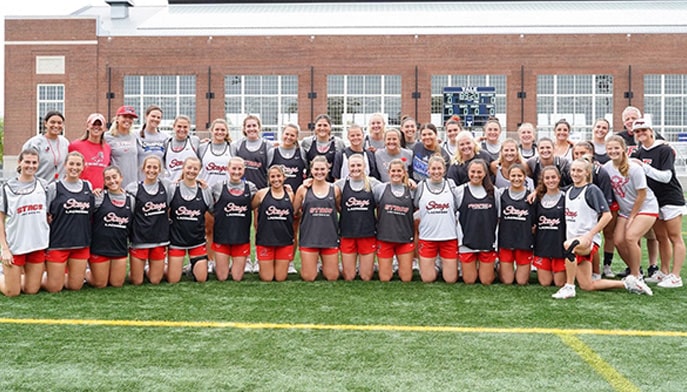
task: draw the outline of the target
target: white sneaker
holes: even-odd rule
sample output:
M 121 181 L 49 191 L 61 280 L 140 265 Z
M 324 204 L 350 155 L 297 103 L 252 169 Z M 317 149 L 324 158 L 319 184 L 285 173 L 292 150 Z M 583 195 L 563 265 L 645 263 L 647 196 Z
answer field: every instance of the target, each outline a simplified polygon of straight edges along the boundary
M 658 284 L 658 287 L 665 288 L 679 288 L 683 286 L 682 279 L 682 278 L 671 273 L 663 278 Z
M 293 262 L 292 260 L 289 264 L 288 269 L 288 274 L 298 274 L 298 272 L 295 267 Z
M 601 279 L 601 275 L 597 273 L 592 273 L 592 281 L 596 281 Z
M 559 289 L 556 293 L 552 295 L 552 298 L 557 299 L 565 299 L 572 298 L 576 296 L 576 292 L 575 285 L 573 285 L 565 284 L 564 286 Z
M 399 265 L 398 266 L 398 261 L 396 256 L 394 254 L 392 262 L 392 273 L 397 273 Z
M 215 261 L 213 260 L 209 260 L 208 263 L 208 274 L 214 274 L 215 272 Z
M 189 277 L 192 276 L 192 272 L 191 263 L 188 263 L 182 267 L 182 274 Z
M 610 265 L 604 265 L 603 270 L 603 276 L 606 278 L 613 278 L 617 275 L 614 274 Z
M 659 270 L 655 272 L 650 276 L 646 278 L 645 277 L 645 282 L 650 283 L 659 283 L 668 276 L 668 275 Z
M 412 262 L 412 270 L 415 271 L 419 271 L 419 260 L 416 258 L 414 258 Z
M 636 277 L 632 275 L 627 275 L 623 280 L 625 287 L 629 292 L 637 294 L 645 294 L 650 296 L 654 295 L 652 291 L 649 287 L 643 280 Z
M 244 273 L 248 273 L 249 274 L 254 272 L 254 269 L 253 264 L 250 258 L 247 258 L 245 262 L 244 271 Z

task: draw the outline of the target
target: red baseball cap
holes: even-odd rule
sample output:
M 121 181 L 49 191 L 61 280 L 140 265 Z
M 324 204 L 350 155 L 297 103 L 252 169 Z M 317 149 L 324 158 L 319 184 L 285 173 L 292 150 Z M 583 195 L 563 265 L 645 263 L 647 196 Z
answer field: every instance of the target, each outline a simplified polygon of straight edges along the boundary
M 105 125 L 106 123 L 105 119 L 103 115 L 99 113 L 93 113 L 88 116 L 87 123 L 89 125 L 91 125 L 97 121 L 100 121 L 102 125 Z
M 117 116 L 122 115 L 126 115 L 131 116 L 138 119 L 138 115 L 137 115 L 133 106 L 122 106 L 117 110 L 116 114 Z

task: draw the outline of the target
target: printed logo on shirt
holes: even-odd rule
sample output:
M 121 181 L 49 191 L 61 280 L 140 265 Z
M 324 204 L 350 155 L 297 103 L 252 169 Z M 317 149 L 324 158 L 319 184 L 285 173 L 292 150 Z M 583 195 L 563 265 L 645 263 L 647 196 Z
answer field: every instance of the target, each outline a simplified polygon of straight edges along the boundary
M 622 198 L 626 198 L 626 193 L 624 189 L 624 186 L 629 183 L 630 179 L 615 175 L 614 175 L 612 176 L 611 177 L 611 184 L 612 188 L 618 197 Z
M 63 205 L 66 214 L 88 214 L 90 207 L 90 202 L 80 202 L 70 197 Z

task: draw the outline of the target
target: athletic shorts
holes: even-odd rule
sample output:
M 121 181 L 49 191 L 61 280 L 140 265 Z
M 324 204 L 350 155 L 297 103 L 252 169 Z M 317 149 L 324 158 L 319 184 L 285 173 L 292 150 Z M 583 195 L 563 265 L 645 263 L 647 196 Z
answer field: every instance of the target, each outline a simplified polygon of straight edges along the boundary
M 377 240 L 377 254 L 378 258 L 391 258 L 395 255 L 398 255 L 410 253 L 414 251 L 414 242 L 406 243 L 396 243 Z
M 677 217 L 683 215 L 687 212 L 685 206 L 671 205 L 666 205 L 659 208 L 659 212 L 658 219 L 664 221 L 668 221 Z
M 582 264 L 581 263 L 586 261 L 591 262 L 595 254 L 598 253 L 599 248 L 598 244 L 594 243 L 592 247 L 591 252 L 587 255 L 582 256 L 580 255 L 576 255 L 576 260 L 578 264 Z
M 230 245 L 228 244 L 224 244 L 212 243 L 211 248 L 213 251 L 234 257 L 246 257 L 250 255 L 250 243 L 242 244 L 234 244 Z
M 85 248 L 69 249 L 60 249 L 48 250 L 46 254 L 46 261 L 50 262 L 59 263 L 65 263 L 69 259 L 88 260 L 90 257 L 90 247 L 83 247 Z
M 511 263 L 515 262 L 517 266 L 518 265 L 528 265 L 532 262 L 533 258 L 533 250 L 513 249 L 506 249 L 502 248 L 498 250 L 498 258 L 500 262 L 505 263 Z
M 205 244 L 190 248 L 172 248 L 170 247 L 168 251 L 169 257 L 182 257 L 186 256 L 187 251 L 190 258 L 191 257 L 198 257 L 207 255 Z
M 659 214 L 658 213 L 644 212 L 640 212 L 636 215 L 639 216 L 648 216 L 652 217 L 659 218 Z M 629 218 L 628 215 L 624 214 L 619 212 L 618 216 L 623 218 L 627 219 Z
M 565 272 L 565 258 L 557 258 L 541 257 L 535 256 L 533 261 L 533 265 L 539 270 L 550 271 L 554 273 Z
M 261 261 L 286 260 L 291 261 L 294 257 L 294 246 L 292 243 L 291 245 L 281 246 L 266 246 L 256 245 L 256 255 L 258 260 Z
M 436 258 L 438 254 L 443 259 L 457 259 L 458 251 L 458 242 L 456 239 L 440 241 L 420 240 L 418 242 L 418 253 L 420 257 L 427 258 Z
M 321 255 L 327 255 L 338 254 L 339 250 L 339 248 L 338 247 L 334 248 L 318 248 L 306 247 L 300 246 L 299 248 L 300 252 L 315 253 L 317 253 Z
M 343 237 L 340 241 L 340 245 L 339 248 L 342 254 L 356 254 L 365 255 L 370 254 L 375 252 L 377 248 L 377 242 L 376 237 L 352 238 L 347 238 Z
M 23 266 L 27 263 L 34 264 L 41 264 L 45 262 L 46 258 L 46 250 L 43 249 L 20 255 L 13 255 L 13 265 L 19 266 Z
M 127 257 L 126 255 L 117 257 L 118 256 L 106 256 L 98 255 L 91 253 L 89 259 L 89 263 L 101 263 L 109 261 L 115 259 L 122 259 Z
M 478 261 L 481 263 L 494 263 L 497 258 L 497 251 L 481 251 L 479 252 L 472 252 L 460 253 L 459 251 L 458 257 L 461 263 L 472 263 Z
M 130 256 L 143 260 L 164 260 L 167 254 L 167 246 L 159 246 L 151 248 L 135 248 L 130 249 Z

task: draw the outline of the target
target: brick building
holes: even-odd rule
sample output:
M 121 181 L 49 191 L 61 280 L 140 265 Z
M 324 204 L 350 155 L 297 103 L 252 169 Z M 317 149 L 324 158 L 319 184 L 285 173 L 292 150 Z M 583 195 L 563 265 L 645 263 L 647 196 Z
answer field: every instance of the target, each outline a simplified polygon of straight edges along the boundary
M 492 86 L 496 88 L 496 114 L 511 132 L 523 121 L 533 122 L 544 135 L 559 118 L 566 117 L 579 135 L 587 135 L 595 118 L 606 117 L 618 128 L 622 109 L 629 104 L 640 107 L 653 119 L 654 127 L 674 141 L 684 132 L 687 119 L 687 1 L 430 2 L 331 2 L 307 4 L 287 1 L 249 4 L 229 1 L 173 1 L 164 6 L 135 6 L 129 0 L 109 0 L 107 6 L 90 6 L 63 17 L 6 17 L 5 154 L 16 155 L 25 140 L 39 131 L 41 115 L 53 107 L 65 112 L 68 139 L 80 136 L 88 114 L 98 110 L 110 120 L 119 105 L 132 104 L 140 114 L 151 103 L 162 105 L 167 124 L 178 114 L 189 114 L 200 132 L 215 118 L 226 117 L 237 129 L 246 113 L 259 114 L 268 133 L 287 121 L 296 121 L 307 135 L 309 125 L 319 113 L 330 113 L 338 130 L 353 122 L 365 124 L 369 114 L 382 111 L 393 125 L 405 114 L 440 125 L 442 120 L 442 86 Z

